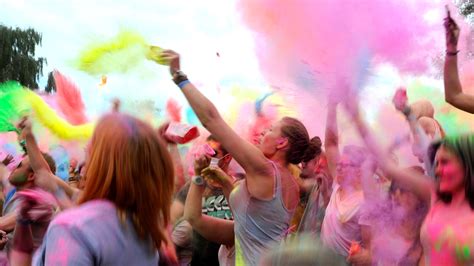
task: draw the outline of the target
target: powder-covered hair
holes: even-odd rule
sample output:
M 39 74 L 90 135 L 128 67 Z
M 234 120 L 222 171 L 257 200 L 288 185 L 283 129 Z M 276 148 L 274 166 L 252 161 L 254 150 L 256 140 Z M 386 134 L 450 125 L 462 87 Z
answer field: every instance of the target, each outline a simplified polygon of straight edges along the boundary
M 174 184 L 173 162 L 170 155 L 163 142 L 149 124 L 125 114 L 114 113 L 104 116 L 96 126 L 91 143 L 85 176 L 86 180 L 85 187 L 80 202 L 81 203 L 96 199 L 106 199 L 114 203 L 118 210 L 118 216 L 124 221 L 125 217 L 130 217 L 138 236 L 145 241 L 152 241 L 154 247 L 158 249 L 165 238 L 165 230 L 170 218 L 170 209 Z

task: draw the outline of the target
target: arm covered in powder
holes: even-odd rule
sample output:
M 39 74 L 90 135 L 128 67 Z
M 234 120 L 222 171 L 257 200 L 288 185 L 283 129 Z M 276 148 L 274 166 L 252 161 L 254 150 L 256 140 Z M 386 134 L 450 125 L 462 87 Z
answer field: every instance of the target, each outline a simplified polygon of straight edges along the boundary
M 459 77 L 457 53 L 458 53 L 457 45 L 459 38 L 460 30 L 457 24 L 451 17 L 448 11 L 444 24 L 446 32 L 446 55 L 444 69 L 444 76 L 445 98 L 447 102 L 460 109 L 470 113 L 474 113 L 474 95 L 470 95 L 463 93 L 461 83 Z
M 67 208 L 73 205 L 70 199 L 78 192 L 71 187 L 65 182 L 61 179 L 53 174 L 48 164 L 44 158 L 38 146 L 35 138 L 32 132 L 31 127 L 31 122 L 26 118 L 22 120 L 19 126 L 22 130 L 22 134 L 23 134 L 26 141 L 26 146 L 30 162 L 32 168 L 35 173 L 35 184 L 44 189 L 53 193 L 57 197 L 60 204 L 62 208 Z M 69 198 L 63 197 L 58 198 L 58 188 L 62 188 Z
M 327 159 L 330 176 L 333 177 L 336 175 L 336 165 L 339 160 L 340 155 L 339 148 L 338 126 L 337 123 L 337 108 L 338 102 L 334 101 L 329 97 L 328 104 L 327 116 L 326 120 L 325 139 L 324 144 L 325 152 Z
M 376 140 L 371 131 L 360 116 L 358 104 L 356 101 L 356 97 L 347 97 L 345 105 L 348 112 L 352 117 L 352 120 L 366 145 L 377 161 L 378 165 L 387 176 L 394 179 L 408 187 L 412 187 L 415 193 L 428 202 L 430 202 L 431 194 L 434 189 L 434 184 L 429 177 L 412 170 L 403 170 L 398 167 L 383 150 Z
M 257 194 L 266 194 L 260 190 L 273 186 L 266 186 L 274 183 L 274 170 L 271 164 L 262 152 L 255 146 L 238 135 L 222 118 L 214 104 L 207 98 L 191 83 L 186 78 L 185 83 L 182 83 L 181 90 L 202 124 L 222 145 L 246 171 L 247 184 L 250 191 L 258 191 Z M 170 62 L 170 72 L 176 76 L 180 68 L 179 57 L 177 53 L 168 50 L 162 54 L 164 59 Z M 252 195 L 257 197 L 260 195 Z

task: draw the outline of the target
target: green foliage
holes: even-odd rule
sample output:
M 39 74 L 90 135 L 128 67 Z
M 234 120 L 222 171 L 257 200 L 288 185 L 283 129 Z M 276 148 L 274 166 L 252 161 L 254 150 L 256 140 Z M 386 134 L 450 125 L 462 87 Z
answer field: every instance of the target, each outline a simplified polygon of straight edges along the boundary
M 25 30 L 18 28 L 13 28 L 0 25 L 0 82 L 11 80 L 15 80 L 24 86 L 33 89 L 37 89 L 38 87 L 37 81 L 42 74 L 43 66 L 46 62 L 46 58 L 35 58 L 35 50 L 37 45 L 41 45 L 42 38 L 41 34 L 30 28 Z
M 461 14 L 467 17 L 467 16 L 474 15 L 474 1 L 465 1 L 459 6 L 461 11 Z
M 46 84 L 45 91 L 48 93 L 56 92 L 56 86 L 53 73 L 52 70 L 48 75 L 47 86 Z

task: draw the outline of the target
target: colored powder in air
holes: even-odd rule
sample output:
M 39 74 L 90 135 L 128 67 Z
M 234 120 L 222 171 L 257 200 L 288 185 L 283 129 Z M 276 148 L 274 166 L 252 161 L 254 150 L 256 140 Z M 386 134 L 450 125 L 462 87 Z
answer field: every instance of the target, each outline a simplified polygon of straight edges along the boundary
M 181 120 L 181 107 L 177 101 L 173 99 L 169 99 L 166 103 L 166 112 L 169 119 L 174 122 L 180 122 Z
M 70 140 L 84 140 L 89 138 L 92 136 L 94 125 L 90 123 L 79 125 L 72 125 L 57 115 L 56 111 L 50 107 L 37 95 L 33 91 L 28 91 L 27 97 L 24 99 L 29 101 L 33 110 L 34 110 L 35 116 L 41 124 L 50 130 L 54 134 L 61 139 Z
M 28 102 L 23 99 L 26 93 L 26 89 L 22 88 L 22 86 L 17 82 L 13 81 L 9 81 L 0 84 L 0 132 L 16 131 L 15 125 L 21 118 L 23 116 L 28 113 L 29 107 Z
M 410 102 L 421 100 L 427 100 L 431 102 L 435 109 L 434 117 L 441 125 L 447 135 L 457 135 L 469 132 L 474 129 L 474 122 L 470 115 L 457 109 L 445 102 L 444 95 L 442 89 L 435 86 L 436 85 L 424 84 L 421 80 L 417 80 L 407 87 L 407 91 Z
M 92 75 L 99 75 L 111 73 L 125 73 L 136 67 L 146 59 L 149 59 L 157 62 L 161 64 L 166 64 L 161 57 L 161 48 L 157 46 L 152 46 L 148 45 L 144 37 L 138 33 L 130 30 L 122 30 L 118 35 L 113 38 L 107 40 L 103 40 L 92 43 L 87 47 L 81 51 L 75 63 L 77 68 Z
M 85 114 L 85 106 L 79 89 L 72 81 L 58 71 L 56 69 L 53 73 L 57 91 L 56 98 L 59 108 L 69 122 L 74 125 L 83 124 L 87 122 L 87 118 Z
M 440 41 L 442 28 L 439 24 L 433 25 L 423 17 L 434 5 L 431 0 L 412 1 L 404 0 L 372 0 L 368 1 L 344 0 L 299 1 L 239 0 L 239 7 L 243 20 L 255 34 L 257 52 L 262 72 L 270 84 L 283 85 L 293 85 L 301 89 L 341 91 L 341 96 L 349 89 L 361 89 L 369 73 L 370 65 L 381 63 L 391 63 L 402 73 L 419 74 L 427 71 L 431 62 L 444 43 Z M 306 82 L 301 82 L 301 76 L 305 77 Z M 300 69 L 297 74 L 293 69 Z

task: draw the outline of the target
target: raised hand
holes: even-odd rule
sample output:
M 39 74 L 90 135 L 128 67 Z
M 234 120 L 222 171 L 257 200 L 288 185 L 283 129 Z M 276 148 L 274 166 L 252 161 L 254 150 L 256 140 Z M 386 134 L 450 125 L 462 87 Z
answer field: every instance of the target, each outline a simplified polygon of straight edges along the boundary
M 167 137 L 165 133 L 169 126 L 170 122 L 164 122 L 158 129 L 158 133 L 168 144 L 172 144 L 176 145 L 177 143 Z
M 454 21 L 450 15 L 450 12 L 447 8 L 447 16 L 444 20 L 444 23 L 446 35 L 446 46 L 447 52 L 451 52 L 453 53 L 457 52 L 457 44 L 459 39 L 460 29 L 456 22 Z
M 346 95 L 348 96 L 344 97 L 343 102 L 342 102 L 344 107 L 349 114 L 350 115 L 353 117 L 357 117 L 359 114 L 359 106 L 357 94 L 353 93 L 350 95 Z
M 2 251 L 5 245 L 8 241 L 8 239 L 7 235 L 5 231 L 0 230 L 0 249 L 2 249 Z
M 180 70 L 180 58 L 179 54 L 171 50 L 165 50 L 161 53 L 161 57 L 165 63 L 166 62 L 169 65 L 170 69 L 170 73 L 173 75 L 175 73 L 179 70 Z
M 3 159 L 2 164 L 5 164 L 3 165 L 7 166 L 11 163 L 13 162 L 14 158 L 12 155 L 9 154 Z
M 31 121 L 28 116 L 24 116 L 20 121 L 17 126 L 21 131 L 31 131 Z
M 208 184 L 215 187 L 222 187 L 227 183 L 232 183 L 232 178 L 221 169 L 220 167 L 216 166 L 209 166 L 201 171 L 201 174 Z
M 405 88 L 399 88 L 393 97 L 392 101 L 395 107 L 398 111 L 403 112 L 407 106 L 408 100 L 407 94 Z
M 203 155 L 199 157 L 194 161 L 194 167 L 195 175 L 200 175 L 202 174 L 202 170 L 209 166 L 210 162 L 210 158 L 208 156 L 204 155 Z

